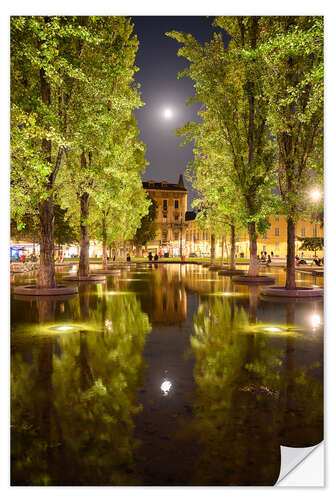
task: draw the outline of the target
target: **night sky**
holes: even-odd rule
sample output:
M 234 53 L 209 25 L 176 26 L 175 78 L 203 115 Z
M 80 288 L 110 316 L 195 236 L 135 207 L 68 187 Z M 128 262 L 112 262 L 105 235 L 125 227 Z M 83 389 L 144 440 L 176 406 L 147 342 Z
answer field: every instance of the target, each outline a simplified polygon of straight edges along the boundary
M 175 40 L 165 36 L 166 32 L 176 30 L 192 34 L 199 42 L 203 43 L 211 39 L 213 32 L 212 23 L 213 19 L 202 16 L 133 16 L 134 30 L 138 37 L 140 44 L 136 59 L 136 65 L 141 69 L 136 74 L 136 79 L 141 85 L 142 100 L 146 105 L 135 112 L 139 128 L 141 132 L 139 137 L 147 146 L 146 158 L 149 163 L 143 176 L 143 180 L 167 181 L 173 183 L 178 183 L 179 175 L 184 173 L 187 165 L 193 158 L 191 144 L 181 147 L 182 138 L 175 137 L 174 130 L 189 121 L 198 119 L 197 112 L 200 107 L 200 103 L 196 103 L 186 106 L 187 100 L 194 95 L 193 81 L 187 78 L 177 79 L 178 72 L 183 70 L 188 64 L 187 58 L 177 56 L 177 52 L 181 45 Z M 166 109 L 172 111 L 172 116 L 166 120 L 164 113 Z M 194 197 L 191 191 L 189 198 Z M 185 181 L 186 187 L 190 187 Z

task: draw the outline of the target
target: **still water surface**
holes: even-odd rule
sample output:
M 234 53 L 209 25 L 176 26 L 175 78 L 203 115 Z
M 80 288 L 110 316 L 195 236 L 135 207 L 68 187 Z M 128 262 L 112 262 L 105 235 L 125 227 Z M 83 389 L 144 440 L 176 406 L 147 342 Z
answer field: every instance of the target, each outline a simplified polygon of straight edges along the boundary
M 109 276 L 104 283 L 80 283 L 79 294 L 68 300 L 52 298 L 27 299 L 12 297 L 11 424 L 11 481 L 13 485 L 272 485 L 277 481 L 280 469 L 280 446 L 307 447 L 321 442 L 323 433 L 323 301 L 295 302 L 271 302 L 260 298 L 260 287 L 236 285 L 229 279 L 194 264 L 143 264 L 122 269 L 119 276 Z M 322 279 L 298 273 L 298 286 L 322 285 Z M 35 275 L 13 278 L 13 284 L 34 283 Z M 269 273 L 282 285 L 284 278 L 284 270 L 271 269 Z M 64 267 L 58 275 L 58 283 L 69 269 Z

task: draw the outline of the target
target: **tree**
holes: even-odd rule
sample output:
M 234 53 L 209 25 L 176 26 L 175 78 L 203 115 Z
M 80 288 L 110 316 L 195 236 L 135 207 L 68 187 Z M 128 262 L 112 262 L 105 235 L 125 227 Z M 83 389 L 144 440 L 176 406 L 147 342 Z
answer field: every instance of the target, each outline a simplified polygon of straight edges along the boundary
M 155 200 L 148 195 L 150 203 L 148 211 L 148 214 L 144 215 L 141 220 L 141 224 L 138 228 L 133 238 L 133 242 L 136 247 L 136 253 L 137 257 L 142 256 L 141 247 L 146 245 L 148 241 L 154 240 L 156 238 L 157 230 L 156 218 L 158 205 Z
M 55 204 L 54 207 L 54 241 L 59 245 L 74 243 L 78 243 L 78 234 L 73 226 L 73 222 L 66 209 L 62 209 L 59 205 Z M 18 239 L 31 239 L 35 242 L 39 240 L 39 231 L 38 214 L 28 214 L 26 215 L 22 215 L 21 219 L 21 223 L 19 227 L 17 225 L 14 221 L 11 221 L 11 237 Z
M 324 238 L 318 237 L 299 237 L 299 236 L 296 238 L 302 242 L 302 244 L 299 249 L 301 250 L 305 250 L 312 251 L 316 253 L 317 250 L 322 250 L 324 246 Z
M 93 46 L 98 45 L 98 40 L 84 25 L 84 18 L 64 17 L 19 16 L 11 18 L 11 158 L 12 218 L 19 222 L 29 207 L 38 207 L 38 213 L 40 229 L 40 267 L 37 280 L 37 286 L 43 288 L 55 287 L 54 250 L 54 196 L 57 177 L 62 167 L 62 162 L 65 150 L 69 145 L 67 125 L 75 87 L 78 82 L 88 82 L 87 77 L 80 68 L 81 49 L 84 43 L 89 43 Z
M 230 34 L 231 40 L 228 49 L 224 47 L 222 33 L 215 33 L 211 41 L 202 46 L 191 35 L 173 31 L 167 34 L 184 45 L 177 53 L 187 58 L 191 64 L 178 77 L 186 76 L 194 80 L 196 94 L 190 101 L 200 101 L 204 105 L 199 114 L 203 122 L 199 124 L 189 124 L 182 130 L 187 137 L 186 141 L 196 140 L 202 129 L 206 129 L 203 135 L 207 144 L 207 149 L 216 151 L 220 159 L 215 172 L 223 167 L 223 174 L 233 186 L 242 204 L 242 210 L 248 229 L 250 244 L 250 257 L 249 276 L 258 275 L 257 248 L 257 232 L 262 220 L 266 220 L 272 208 L 271 201 L 271 189 L 274 185 L 274 150 L 272 142 L 268 140 L 269 130 L 267 120 L 267 103 L 262 94 L 262 85 L 260 61 L 259 57 L 246 58 L 246 51 L 257 47 L 260 40 L 260 20 L 257 16 L 241 17 L 216 17 L 214 25 L 223 28 Z
M 323 127 L 323 18 L 318 16 L 278 16 L 276 17 L 263 17 L 259 24 L 264 37 L 262 43 L 255 53 L 255 57 L 260 57 L 262 62 L 263 94 L 269 104 L 268 121 L 270 128 L 276 139 L 278 160 L 278 183 L 282 201 L 283 211 L 287 217 L 288 242 L 286 288 L 295 290 L 295 225 L 308 203 L 306 186 L 322 177 Z M 249 58 L 254 57 L 250 51 Z
M 106 264 L 107 225 L 111 224 L 115 213 L 122 210 L 128 214 L 130 194 L 133 190 L 137 192 L 137 198 L 132 207 L 133 213 L 138 209 L 141 216 L 146 208 L 143 198 L 143 190 L 139 172 L 144 170 L 145 164 L 144 156 L 145 146 L 136 138 L 139 132 L 132 110 L 142 105 L 138 91 L 133 79 L 135 71 L 134 60 L 138 45 L 136 36 L 132 36 L 133 26 L 130 21 L 124 17 L 109 17 L 89 20 L 101 40 L 97 48 L 93 50 L 89 46 L 83 51 L 82 64 L 91 75 L 91 84 L 78 89 L 75 98 L 76 105 L 70 117 L 70 129 L 76 137 L 76 143 L 73 149 L 67 156 L 67 161 L 70 167 L 67 171 L 68 175 L 61 181 L 67 185 L 67 191 L 64 203 L 68 206 L 76 195 L 80 208 L 80 249 L 79 277 L 87 276 L 89 271 L 89 232 L 99 236 L 103 243 L 104 264 Z M 92 220 L 97 221 L 98 228 L 90 228 Z M 132 224 L 128 224 L 127 231 L 132 230 Z M 91 210 L 95 210 L 97 214 L 91 214 Z M 138 201 L 143 202 L 140 207 Z

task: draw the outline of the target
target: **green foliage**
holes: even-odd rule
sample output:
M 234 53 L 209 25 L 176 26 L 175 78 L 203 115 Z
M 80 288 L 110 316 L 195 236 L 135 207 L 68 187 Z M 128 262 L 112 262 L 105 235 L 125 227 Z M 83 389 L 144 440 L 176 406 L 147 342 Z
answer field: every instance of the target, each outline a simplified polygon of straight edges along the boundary
M 193 178 L 196 189 L 201 193 L 201 198 L 195 202 L 204 206 L 208 227 L 214 228 L 221 234 L 225 225 L 246 226 L 250 222 L 260 223 L 256 227 L 265 232 L 264 222 L 277 206 L 271 193 L 276 184 L 274 169 L 274 144 L 268 138 L 270 131 L 267 122 L 267 102 L 262 96 L 261 64 L 259 57 L 247 58 L 246 51 L 250 48 L 256 47 L 260 41 L 257 17 L 217 17 L 214 24 L 225 29 L 233 36 L 227 50 L 224 46 L 221 31 L 214 33 L 213 39 L 201 46 L 193 36 L 174 31 L 166 34 L 183 44 L 177 54 L 187 58 L 190 64 L 178 77 L 187 76 L 194 81 L 195 95 L 189 102 L 198 101 L 203 104 L 199 112 L 200 123 L 188 123 L 176 133 L 185 137 L 184 143 L 194 142 L 194 160 L 188 169 L 188 175 Z
M 148 195 L 149 200 L 150 202 L 148 214 L 145 215 L 141 220 L 141 225 L 137 230 L 134 236 L 133 241 L 135 245 L 146 245 L 147 242 L 155 239 L 157 231 L 157 225 L 155 221 L 157 214 L 157 208 L 158 206 L 156 201 Z
M 324 248 L 324 238 L 318 237 L 301 237 L 297 236 L 297 239 L 301 241 L 303 243 L 302 244 L 299 249 L 302 250 L 314 251 L 321 250 Z
M 55 205 L 54 210 L 54 236 L 55 242 L 59 245 L 74 243 L 77 243 L 79 239 L 77 231 L 73 228 L 73 222 L 65 209 L 62 209 L 59 205 Z M 39 241 L 39 225 L 36 212 L 35 214 L 26 214 L 22 216 L 20 225 L 11 220 L 11 237 L 18 239 Z

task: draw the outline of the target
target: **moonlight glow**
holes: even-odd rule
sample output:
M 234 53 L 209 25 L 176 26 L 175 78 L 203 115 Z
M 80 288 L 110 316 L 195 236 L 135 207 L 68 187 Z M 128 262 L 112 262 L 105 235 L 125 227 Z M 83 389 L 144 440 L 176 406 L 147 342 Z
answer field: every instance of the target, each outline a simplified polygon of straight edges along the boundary
M 172 118 L 173 114 L 172 110 L 169 108 L 165 108 L 163 114 L 165 119 L 169 119 Z

